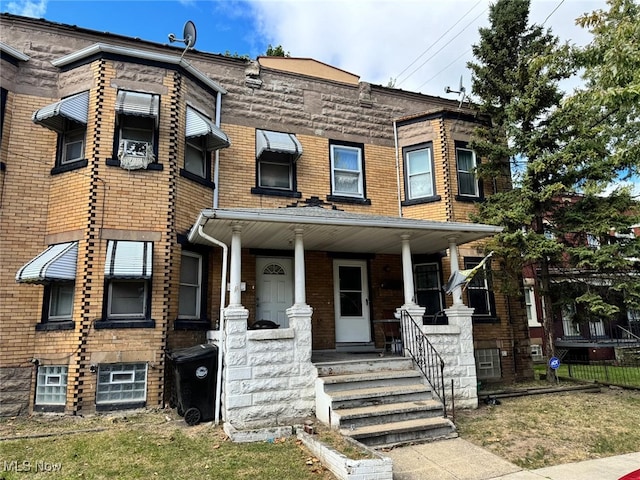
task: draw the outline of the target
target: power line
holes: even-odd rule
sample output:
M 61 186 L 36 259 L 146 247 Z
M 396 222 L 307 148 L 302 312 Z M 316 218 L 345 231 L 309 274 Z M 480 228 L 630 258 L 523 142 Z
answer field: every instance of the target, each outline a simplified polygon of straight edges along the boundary
M 560 2 L 548 16 L 547 16 L 542 24 L 543 26 L 552 15 L 556 12 L 565 1 L 566 0 L 561 0 Z
M 398 79 L 412 66 L 423 56 L 432 48 L 444 37 L 473 10 L 475 9 L 478 4 L 482 3 L 483 0 L 480 0 L 472 7 L 434 42 L 417 57 L 395 77 Z
M 429 61 L 435 57 L 439 53 L 447 47 L 449 46 L 450 42 L 462 34 L 474 22 L 487 11 L 487 7 L 468 23 L 464 28 L 448 41 L 448 43 L 443 46 L 439 49 L 432 55 L 423 62 L 415 69 L 403 80 L 398 85 L 398 86 L 409 78 L 420 69 Z

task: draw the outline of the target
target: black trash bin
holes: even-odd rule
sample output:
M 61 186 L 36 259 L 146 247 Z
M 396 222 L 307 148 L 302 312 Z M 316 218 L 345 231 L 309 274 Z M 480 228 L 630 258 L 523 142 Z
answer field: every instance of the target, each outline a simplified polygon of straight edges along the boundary
M 218 346 L 210 344 L 201 344 L 171 352 L 167 356 L 173 365 L 176 394 L 176 405 L 178 413 L 183 416 L 187 424 L 194 425 L 202 421 L 208 421 L 214 418 L 216 395 L 218 360 Z

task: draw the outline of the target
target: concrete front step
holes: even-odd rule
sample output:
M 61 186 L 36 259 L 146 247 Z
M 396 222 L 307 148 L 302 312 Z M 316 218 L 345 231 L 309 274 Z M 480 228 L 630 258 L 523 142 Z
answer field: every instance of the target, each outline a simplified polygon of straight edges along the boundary
M 379 386 L 366 388 L 357 388 L 326 393 L 331 399 L 331 406 L 334 411 L 340 409 L 372 406 L 373 405 L 387 404 L 403 402 L 409 402 L 424 401 L 432 399 L 431 393 L 423 384 L 417 383 L 406 385 Z
M 410 370 L 388 370 L 373 372 L 367 372 L 344 374 L 320 377 L 320 381 L 323 381 L 325 392 L 333 392 L 343 390 L 352 390 L 358 388 L 368 388 L 380 386 L 405 385 L 418 383 L 422 383 L 422 375 L 416 370 Z
M 410 358 L 404 357 L 391 357 L 365 358 L 359 359 L 354 355 L 355 359 L 336 361 L 332 361 L 314 362 L 315 367 L 317 368 L 319 377 L 370 372 L 375 372 L 391 370 L 409 370 L 413 369 L 413 362 Z
M 368 446 L 375 448 L 389 448 L 403 444 L 412 443 L 426 442 L 458 437 L 454 424 L 448 419 L 440 417 L 438 418 L 430 418 L 411 420 L 389 423 L 378 425 L 371 425 L 355 428 L 341 428 L 340 431 L 342 435 L 348 436 Z
M 332 415 L 336 422 L 343 428 L 357 428 L 368 425 L 376 425 L 424 418 L 443 417 L 443 408 L 441 403 L 435 400 L 431 399 L 422 401 L 392 403 L 386 404 L 374 405 L 363 407 L 348 408 L 333 410 Z

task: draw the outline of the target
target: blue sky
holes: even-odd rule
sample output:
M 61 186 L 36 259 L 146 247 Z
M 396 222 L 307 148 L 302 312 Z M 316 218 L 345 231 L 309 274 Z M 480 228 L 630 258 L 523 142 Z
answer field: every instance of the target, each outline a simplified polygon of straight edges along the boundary
M 141 1 L 107 0 L 97 1 L 39 0 L 0 0 L 1 11 L 40 18 L 90 29 L 135 37 L 154 42 L 167 43 L 169 32 L 180 37 L 185 21 L 192 20 L 196 25 L 198 35 L 196 49 L 209 52 L 246 54 L 253 57 L 264 53 L 268 45 L 282 45 L 292 56 L 314 58 L 360 76 L 363 81 L 385 85 L 394 77 L 398 88 L 452 98 L 456 93 L 445 94 L 444 87 L 449 86 L 457 90 L 461 76 L 465 86 L 470 87 L 470 75 L 465 63 L 471 59 L 471 45 L 478 41 L 478 27 L 488 25 L 488 0 L 181 0 Z M 574 25 L 575 18 L 586 12 L 606 7 L 605 0 L 532 0 L 531 20 L 551 28 L 561 39 L 583 45 L 590 39 L 589 33 Z

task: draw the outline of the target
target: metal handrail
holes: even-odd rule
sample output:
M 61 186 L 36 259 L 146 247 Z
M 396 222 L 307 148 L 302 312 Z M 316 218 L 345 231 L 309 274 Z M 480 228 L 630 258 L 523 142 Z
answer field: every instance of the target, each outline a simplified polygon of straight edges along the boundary
M 619 325 L 617 327 L 625 333 L 629 335 L 629 337 L 635 338 L 636 340 L 640 341 L 640 337 L 635 334 L 629 330 Z
M 447 411 L 445 391 L 444 372 L 444 361 L 438 352 L 425 335 L 421 327 L 406 310 L 402 310 L 400 323 L 403 346 L 405 350 L 411 357 L 424 377 L 432 388 L 434 393 L 443 404 L 444 413 L 444 417 L 447 418 Z

